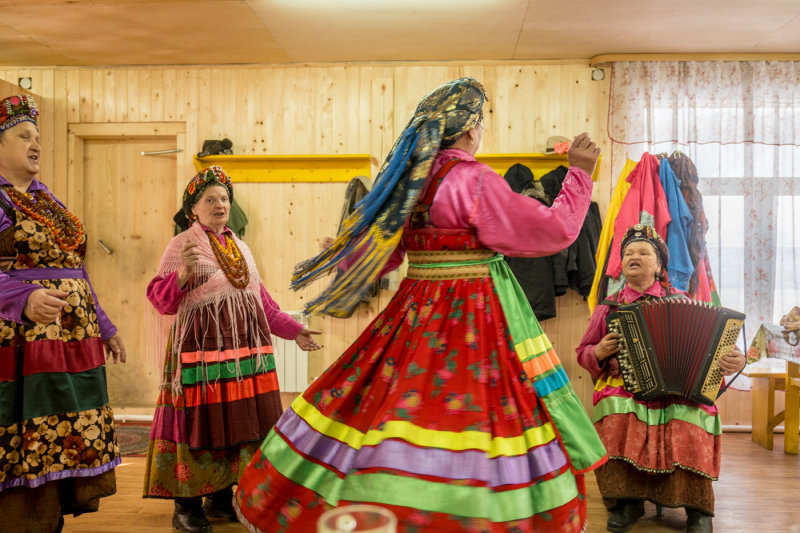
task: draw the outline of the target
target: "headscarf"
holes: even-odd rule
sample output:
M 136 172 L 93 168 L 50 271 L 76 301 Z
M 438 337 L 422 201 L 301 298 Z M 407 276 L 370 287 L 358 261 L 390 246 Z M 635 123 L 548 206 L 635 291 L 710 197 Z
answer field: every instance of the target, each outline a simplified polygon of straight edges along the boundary
M 620 252 L 621 259 L 627 245 L 633 242 L 649 242 L 655 249 L 661 270 L 661 277 L 665 276 L 669 258 L 669 253 L 667 245 L 652 226 L 643 224 L 635 224 L 627 229 L 621 241 Z
M 188 183 L 183 195 L 182 205 L 182 209 L 174 215 L 173 220 L 178 226 L 187 229 L 191 224 L 193 219 L 192 208 L 197 202 L 208 187 L 213 186 L 224 186 L 228 192 L 229 202 L 233 203 L 233 188 L 231 180 L 221 167 L 215 165 L 201 170 Z
M 38 126 L 36 117 L 39 115 L 38 107 L 33 97 L 29 95 L 18 95 L 8 97 L 0 101 L 0 133 L 15 126 L 24 121 L 28 121 Z
M 487 97 L 484 86 L 472 78 L 460 78 L 439 87 L 426 96 L 418 105 L 413 116 L 395 143 L 383 164 L 372 189 L 343 223 L 333 243 L 318 255 L 297 265 L 292 278 L 292 289 L 298 290 L 328 272 L 347 256 L 356 258 L 344 274 L 339 276 L 315 299 L 307 304 L 306 311 L 345 317 L 350 315 L 378 275 L 399 243 L 406 223 L 415 207 L 421 190 L 429 174 L 435 156 L 443 145 L 448 146 L 479 123 L 483 116 L 482 108 Z

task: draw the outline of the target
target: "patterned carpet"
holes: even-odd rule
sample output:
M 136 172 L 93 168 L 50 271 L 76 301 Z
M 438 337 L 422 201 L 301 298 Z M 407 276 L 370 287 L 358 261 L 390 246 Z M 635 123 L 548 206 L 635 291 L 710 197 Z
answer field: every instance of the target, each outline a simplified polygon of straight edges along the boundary
M 143 455 L 147 453 L 148 447 L 148 440 L 150 429 L 150 424 L 117 423 L 116 428 L 116 434 L 120 449 L 121 455 Z

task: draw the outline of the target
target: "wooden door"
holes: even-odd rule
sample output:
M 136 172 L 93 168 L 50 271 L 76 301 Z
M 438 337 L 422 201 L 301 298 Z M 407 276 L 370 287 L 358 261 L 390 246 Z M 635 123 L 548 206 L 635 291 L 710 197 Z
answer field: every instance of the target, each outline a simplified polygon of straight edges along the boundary
M 148 328 L 150 305 L 145 296 L 147 285 L 155 274 L 162 254 L 173 233 L 172 218 L 179 204 L 176 183 L 178 154 L 143 155 L 141 153 L 176 149 L 176 135 L 146 137 L 84 137 L 72 142 L 76 164 L 72 166 L 77 192 L 82 197 L 80 217 L 87 229 L 87 247 L 86 264 L 93 287 L 103 308 L 118 328 L 127 349 L 128 362 L 124 365 L 107 364 L 111 407 L 148 413 L 155 404 L 160 374 L 153 357 L 162 347 L 155 348 L 152 328 Z

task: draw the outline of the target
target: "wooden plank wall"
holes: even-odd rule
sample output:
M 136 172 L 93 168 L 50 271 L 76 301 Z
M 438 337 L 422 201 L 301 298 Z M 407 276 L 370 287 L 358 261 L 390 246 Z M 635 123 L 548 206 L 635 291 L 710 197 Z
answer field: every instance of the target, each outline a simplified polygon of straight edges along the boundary
M 364 153 L 372 155 L 373 176 L 423 95 L 441 83 L 464 75 L 475 77 L 486 85 L 490 98 L 482 151 L 489 153 L 542 152 L 550 135 L 572 136 L 587 130 L 606 152 L 594 196 L 604 214 L 617 178 L 610 175 L 610 141 L 606 135 L 609 79 L 595 82 L 590 80 L 591 68 L 585 64 L 469 64 L 445 63 L 437 64 L 346 64 L 303 66 L 132 68 L 7 68 L 0 70 L 0 79 L 15 85 L 22 75 L 33 78 L 32 92 L 41 98 L 44 151 L 42 179 L 80 215 L 80 199 L 73 199 L 73 184 L 67 183 L 67 125 L 72 123 L 185 122 L 188 150 L 198 152 L 204 139 L 231 138 L 236 154 L 331 154 Z M 298 309 L 322 288 L 321 284 L 295 294 L 287 288 L 293 265 L 317 252 L 320 239 L 336 231 L 346 184 L 238 184 L 235 194 L 251 220 L 245 238 L 254 252 L 267 288 L 283 309 Z M 589 319 L 588 309 L 581 297 L 571 292 L 558 299 L 558 317 L 543 324 L 587 408 L 591 406 L 591 382 L 574 361 L 574 350 Z M 383 291 L 379 298 L 361 308 L 350 320 L 317 319 L 314 323 L 324 330 L 324 350 L 310 359 L 311 373 L 317 375 L 353 341 L 390 297 L 390 291 Z M 749 396 L 731 396 L 727 424 L 749 424 Z M 171 232 L 170 220 L 149 220 L 143 232 Z M 182 188 L 191 176 L 164 176 L 164 186 Z M 145 206 L 148 196 L 159 191 L 134 190 L 130 200 Z M 128 399 L 132 406 L 156 397 L 152 390 L 141 390 L 141 397 Z M 190 168 L 191 153 L 182 153 L 178 168 Z M 155 272 L 159 257 L 144 258 Z M 92 276 L 114 276 L 113 272 L 92 272 Z M 123 318 L 138 324 L 139 317 Z

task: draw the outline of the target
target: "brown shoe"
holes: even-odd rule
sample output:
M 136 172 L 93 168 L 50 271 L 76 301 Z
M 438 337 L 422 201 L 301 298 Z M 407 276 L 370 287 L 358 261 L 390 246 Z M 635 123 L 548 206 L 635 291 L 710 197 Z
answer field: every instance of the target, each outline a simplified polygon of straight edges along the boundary
M 687 533 L 712 533 L 713 529 L 711 516 L 692 509 L 686 509 L 687 517 Z
M 607 523 L 607 530 L 616 533 L 624 533 L 630 530 L 638 519 L 644 514 L 644 502 L 639 500 L 618 500 L 616 508 L 611 511 Z

